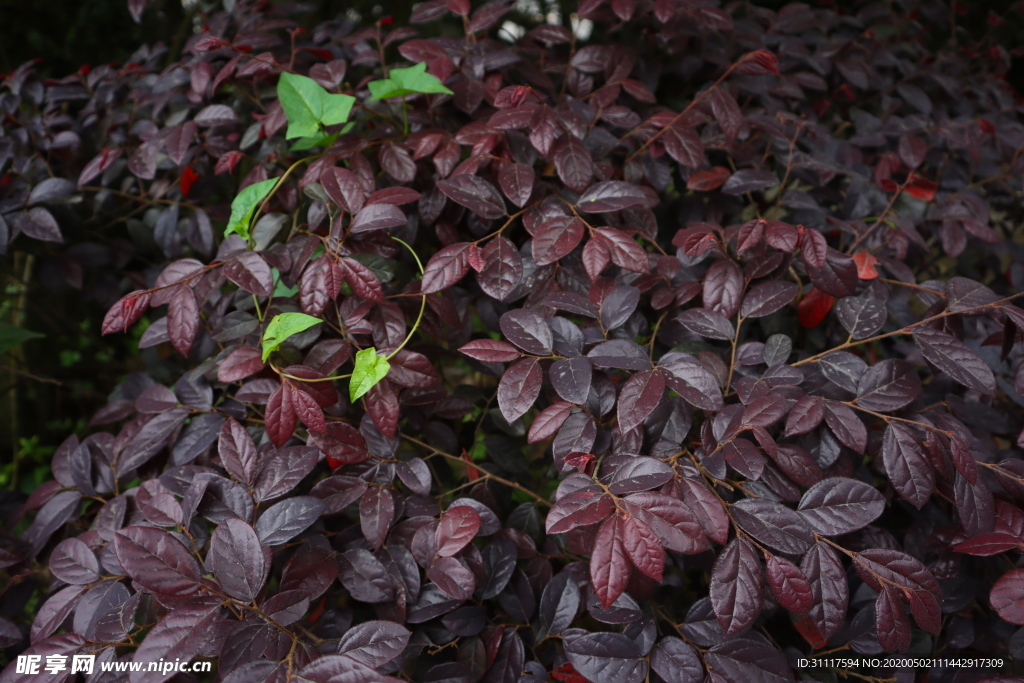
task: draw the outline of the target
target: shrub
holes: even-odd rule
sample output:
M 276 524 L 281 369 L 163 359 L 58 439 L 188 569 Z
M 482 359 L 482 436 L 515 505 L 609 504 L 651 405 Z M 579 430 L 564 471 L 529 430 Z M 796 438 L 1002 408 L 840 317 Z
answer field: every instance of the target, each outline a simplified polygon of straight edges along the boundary
M 143 329 L 139 346 L 162 348 L 161 382 L 140 372 L 126 377 L 92 421 L 108 429 L 66 439 L 53 458 L 53 477 L 19 512 L 35 516 L 20 536 L 6 535 L 0 561 L 25 602 L 39 593 L 27 644 L 15 623 L 0 620 L 4 642 L 38 654 L 94 652 L 102 661 L 215 658 L 221 681 L 631 681 L 758 681 L 794 680 L 796 660 L 825 648 L 868 654 L 1016 657 L 1024 644 L 1024 570 L 1014 568 L 1024 547 L 1021 335 L 1024 313 L 1011 302 L 1024 288 L 1018 185 L 1024 136 L 1015 95 L 1002 82 L 1009 56 L 992 41 L 931 50 L 929 35 L 952 20 L 940 4 L 821 8 L 588 0 L 577 15 L 596 27 L 590 40 L 559 25 L 536 24 L 512 44 L 494 38 L 510 4 L 429 0 L 413 10 L 412 24 L 441 25 L 446 35 L 422 38 L 411 28 L 332 21 L 303 32 L 281 4 L 249 3 L 207 17 L 179 63 L 163 64 L 160 47 L 142 49 L 131 62 L 42 84 L 27 65 L 6 78 L 2 225 L 16 241 L 81 239 L 95 216 L 115 219 L 117 272 L 124 293 L 102 321 L 105 334 Z M 958 671 L 938 664 L 936 681 Z

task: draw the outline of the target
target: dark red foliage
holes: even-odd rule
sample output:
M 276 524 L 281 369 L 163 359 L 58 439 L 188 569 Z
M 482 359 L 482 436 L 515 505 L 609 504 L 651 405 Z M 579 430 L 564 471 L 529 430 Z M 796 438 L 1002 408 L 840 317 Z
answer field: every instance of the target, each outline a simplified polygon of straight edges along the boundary
M 242 3 L 209 16 L 174 64 L 163 47 L 141 48 L 126 67 L 101 66 L 44 85 L 26 64 L 2 81 L 0 245 L 39 250 L 55 277 L 96 276 L 109 310 L 101 331 L 123 334 L 145 319 L 140 347 L 161 347 L 158 373 L 129 375 L 95 416 L 91 435 L 68 437 L 53 456 L 53 476 L 17 514 L 31 522 L 20 536 L 0 531 L 0 571 L 38 600 L 31 628 L 0 618 L 0 643 L 35 652 L 96 653 L 101 659 L 214 658 L 222 681 L 684 682 L 796 680 L 796 662 L 822 648 L 866 656 L 894 650 L 946 657 L 1024 657 L 1024 570 L 1015 567 L 1024 548 L 1024 327 L 1020 187 L 1024 133 L 1015 96 L 1001 79 L 1008 57 L 986 43 L 929 52 L 929 32 L 951 23 L 942 3 L 791 4 L 776 12 L 741 3 L 582 1 L 574 19 L 594 23 L 591 37 L 543 23 L 508 43 L 511 3 L 428 0 L 415 8 L 408 27 L 387 17 L 363 29 L 342 18 L 301 32 L 287 3 Z M 335 97 L 355 97 L 349 124 L 327 124 L 322 138 L 285 139 L 291 121 L 274 92 L 282 73 L 306 74 Z M 366 84 L 420 63 L 452 92 L 371 100 Z M 245 188 L 266 188 L 251 226 L 223 238 L 233 199 Z M 319 319 L 272 346 L 271 319 L 299 312 Z M 928 681 L 977 680 L 996 670 L 938 667 Z M 90 228 L 113 218 L 117 240 L 92 245 Z M 354 364 L 386 361 L 379 377 L 364 385 Z M 870 674 L 910 682 L 914 672 L 889 669 Z

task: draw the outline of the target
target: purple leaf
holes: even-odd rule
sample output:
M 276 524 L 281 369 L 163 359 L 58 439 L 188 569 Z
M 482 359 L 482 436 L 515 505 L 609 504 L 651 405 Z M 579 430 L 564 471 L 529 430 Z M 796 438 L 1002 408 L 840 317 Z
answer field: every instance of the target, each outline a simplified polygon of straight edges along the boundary
M 752 624 L 760 614 L 763 601 L 763 589 L 764 577 L 761 567 L 761 561 L 754 546 L 744 538 L 734 538 L 719 555 L 715 562 L 711 573 L 710 596 L 713 609 L 725 636 L 735 635 Z
M 442 517 L 435 533 L 436 554 L 441 557 L 450 557 L 455 555 L 471 542 L 481 528 L 481 518 L 475 509 L 465 506 L 460 506 L 451 509 Z
M 403 211 L 393 204 L 385 203 L 369 204 L 360 210 L 354 217 L 349 227 L 349 231 L 353 234 L 363 233 L 406 225 L 407 219 Z
M 884 360 L 869 368 L 860 378 L 857 385 L 857 405 L 870 410 L 887 412 L 899 410 L 917 398 L 921 391 L 922 385 L 916 371 L 908 362 L 896 359 Z
M 924 326 L 919 326 L 912 331 L 914 339 L 923 356 L 940 370 L 961 384 L 984 395 L 993 395 L 995 391 L 995 381 L 992 371 L 978 355 L 957 338 L 939 330 Z
M 543 374 L 538 360 L 534 358 L 526 358 L 517 362 L 508 368 L 502 376 L 498 386 L 497 396 L 500 410 L 507 422 L 512 423 L 527 412 L 532 406 L 540 394 L 543 381 Z
M 823 480 L 811 487 L 803 496 L 798 507 L 801 516 L 815 532 L 830 536 L 838 536 L 855 531 L 871 523 L 881 515 L 885 508 L 885 500 L 881 493 L 872 486 L 858 480 L 838 477 Z
M 618 423 L 620 431 L 628 431 L 641 424 L 657 407 L 663 398 L 666 386 L 665 380 L 660 372 L 656 370 L 645 370 L 634 375 L 624 384 L 620 392 L 618 404 Z
M 210 547 L 211 563 L 214 575 L 220 584 L 225 593 L 242 601 L 251 602 L 255 599 L 266 580 L 269 570 L 267 557 L 254 529 L 243 520 L 231 518 L 224 521 L 214 531 Z
M 899 422 L 890 422 L 885 431 L 882 443 L 881 454 L 886 473 L 898 494 L 919 509 L 923 507 L 930 497 L 935 486 L 935 474 L 925 455 L 918 437 L 911 428 Z
M 437 181 L 437 186 L 444 194 L 454 201 L 466 207 L 485 220 L 492 220 L 500 218 L 506 215 L 504 201 L 496 188 L 478 175 L 462 174 L 449 179 Z
M 306 529 L 315 521 L 326 506 L 326 502 L 307 496 L 300 496 L 287 499 L 276 504 L 267 509 L 258 519 L 255 526 L 255 530 L 260 542 L 265 545 L 270 546 L 278 545 L 286 542 Z
M 637 186 L 621 181 L 603 181 L 590 186 L 581 196 L 577 203 L 577 207 L 581 210 L 588 213 L 601 213 L 621 210 L 630 206 L 646 202 L 646 196 Z
M 194 594 L 199 588 L 201 573 L 199 565 L 189 550 L 176 538 L 167 532 L 156 528 L 132 526 L 114 534 L 114 547 L 118 562 L 133 579 L 144 587 L 156 593 L 173 597 L 182 597 Z
M 570 663 L 579 673 L 590 680 L 605 683 L 631 683 L 644 680 L 647 673 L 647 664 L 635 643 L 623 634 L 604 632 L 585 634 L 566 643 L 565 651 Z
M 802 555 L 814 544 L 814 536 L 809 526 L 799 514 L 781 504 L 765 499 L 748 498 L 739 501 L 731 507 L 731 512 L 737 524 L 745 531 L 759 541 L 785 554 Z
M 778 185 L 779 181 L 777 177 L 773 172 L 766 170 L 743 169 L 732 174 L 722 187 L 721 192 L 728 195 L 738 195 Z

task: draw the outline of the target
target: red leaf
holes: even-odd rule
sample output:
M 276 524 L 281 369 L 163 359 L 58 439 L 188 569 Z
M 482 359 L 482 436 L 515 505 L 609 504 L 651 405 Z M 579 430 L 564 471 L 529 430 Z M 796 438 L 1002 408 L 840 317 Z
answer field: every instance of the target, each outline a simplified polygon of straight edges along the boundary
M 1018 537 L 1005 532 L 995 531 L 977 536 L 953 547 L 956 552 L 979 556 L 990 556 L 1020 548 L 1024 545 Z
M 872 254 L 864 251 L 860 251 L 853 255 L 853 259 L 857 266 L 858 278 L 862 280 L 868 280 L 878 278 L 879 274 L 875 268 L 875 266 L 878 262 L 877 258 Z
M 229 383 L 246 378 L 262 370 L 265 366 L 261 358 L 260 350 L 252 346 L 242 346 L 233 350 L 221 363 L 218 369 L 218 381 Z
M 800 322 L 804 327 L 811 328 L 817 327 L 825 318 L 831 309 L 835 301 L 834 297 L 824 293 L 816 288 L 812 288 L 801 300 L 798 306 L 798 318 Z
M 804 614 L 809 612 L 813 601 L 813 597 L 810 585 L 800 568 L 785 558 L 772 555 L 767 561 L 767 578 L 772 591 L 780 605 L 793 612 Z
M 182 284 L 175 287 L 168 307 L 168 335 L 174 347 L 183 355 L 187 356 L 197 335 L 200 322 L 199 308 L 194 291 L 186 284 Z
M 560 683 L 590 683 L 589 679 L 585 678 L 577 672 L 570 662 L 566 662 L 551 673 L 551 677 Z
M 467 475 L 470 481 L 474 481 L 480 478 L 480 473 L 477 468 L 467 465 L 466 468 Z M 461 459 L 468 463 L 472 463 L 473 461 L 467 451 L 463 450 Z
M 751 625 L 759 617 L 763 603 L 763 586 L 764 578 L 759 557 L 753 544 L 744 537 L 735 537 L 719 555 L 713 566 L 709 591 L 712 608 L 726 637 L 734 635 Z
M 82 187 L 101 174 L 115 161 L 123 154 L 123 150 L 119 148 L 105 148 L 83 168 L 78 180 L 78 187 Z
M 778 75 L 778 59 L 774 53 L 766 50 L 759 50 L 746 54 L 741 60 L 741 65 L 737 70 L 741 73 L 749 75 L 754 75 L 771 74 Z
M 472 245 L 466 242 L 461 242 L 445 247 L 432 256 L 426 266 L 422 281 L 421 292 L 428 294 L 438 292 L 449 287 L 466 275 L 470 266 L 467 252 Z
M 471 268 L 478 273 L 482 271 L 486 265 L 486 261 L 483 255 L 483 250 L 475 244 L 472 244 L 467 251 L 467 258 Z
M 460 352 L 479 361 L 492 363 L 511 362 L 517 360 L 521 354 L 510 344 L 503 341 L 488 339 L 472 340 L 459 348 Z
M 927 202 L 933 201 L 937 187 L 936 183 L 930 180 L 912 173 L 908 179 L 906 187 L 906 192 L 916 199 Z
M 340 270 L 341 277 L 352 289 L 355 294 L 365 299 L 373 301 L 384 301 L 384 296 L 379 279 L 371 269 L 352 258 L 343 257 L 335 263 Z
M 809 267 L 816 269 L 821 269 L 825 264 L 828 246 L 824 236 L 822 233 L 812 228 L 806 228 L 802 226 L 797 226 L 800 233 L 800 237 L 799 246 L 805 261 Z
M 384 380 L 373 386 L 363 399 L 367 410 L 376 427 L 387 439 L 393 439 L 397 433 L 400 407 L 397 396 L 390 381 Z
M 904 651 L 909 647 L 911 634 L 909 620 L 905 612 L 901 593 L 898 588 L 890 584 L 885 584 L 875 601 L 876 619 L 876 632 L 879 643 L 886 652 Z
M 615 511 L 615 505 L 611 496 L 600 491 L 591 491 L 583 490 L 568 494 L 561 498 L 549 511 L 546 520 L 546 529 L 549 534 L 565 533 L 580 527 L 589 526 L 602 522 Z
M 441 519 L 435 532 L 436 554 L 441 557 L 449 557 L 454 556 L 470 543 L 480 529 L 481 525 L 481 519 L 479 513 L 473 508 L 466 505 L 461 505 L 448 510 Z
M 710 169 L 700 169 L 691 174 L 687 181 L 687 189 L 697 191 L 711 191 L 721 186 L 731 176 L 731 171 L 724 167 L 716 166 Z
M 941 627 L 941 614 L 938 599 L 928 591 L 909 591 L 909 598 L 912 614 L 920 627 L 934 634 L 938 634 Z
M 512 423 L 528 411 L 536 400 L 540 393 L 543 381 L 543 372 L 537 358 L 526 358 L 517 362 L 506 370 L 499 383 L 497 394 L 499 407 L 506 421 Z
M 374 485 L 369 487 L 359 501 L 360 524 L 364 537 L 373 549 L 378 550 L 383 546 L 395 512 L 394 498 L 389 490 L 381 486 Z
M 287 442 L 294 432 L 298 419 L 291 401 L 291 392 L 286 390 L 285 385 L 279 385 L 269 397 L 266 409 L 265 422 L 267 434 L 274 446 L 280 448 Z
M 225 153 L 219 157 L 215 167 L 215 174 L 218 175 L 224 173 L 232 173 L 239 162 L 245 156 L 242 152 L 233 151 Z
M 105 335 L 117 331 L 126 332 L 129 327 L 139 320 L 148 308 L 150 295 L 147 291 L 137 290 L 127 295 L 114 304 L 107 313 L 101 327 L 101 333 Z
M 819 649 L 823 647 L 827 644 L 828 640 L 821 635 L 814 623 L 814 621 L 809 615 L 790 612 L 792 622 L 795 628 L 805 640 L 809 644 L 815 649 Z
M 626 432 L 641 424 L 655 410 L 662 399 L 666 383 L 662 374 L 656 370 L 647 370 L 635 374 L 624 384 L 619 396 L 618 409 L 618 424 L 621 431 Z
M 321 432 L 326 431 L 326 424 L 322 410 L 313 397 L 308 393 L 289 384 L 288 389 L 291 395 L 291 403 L 296 415 L 309 429 Z
M 551 405 L 538 413 L 530 427 L 527 437 L 528 443 L 535 443 L 553 436 L 561 427 L 570 414 L 574 406 L 567 402 L 559 402 Z
M 661 582 L 664 566 L 664 552 L 658 538 L 650 527 L 638 518 L 633 516 L 628 516 L 619 520 L 618 529 L 624 549 L 635 567 L 655 581 Z
M 628 583 L 631 572 L 631 565 L 622 542 L 620 527 L 620 518 L 616 515 L 612 515 L 601 526 L 594 541 L 594 545 L 590 563 L 590 573 L 594 589 L 604 609 L 608 609 L 612 604 L 624 591 Z
M 182 196 L 185 200 L 188 198 L 191 187 L 194 182 L 199 179 L 199 174 L 189 166 L 185 168 L 183 172 L 182 172 L 180 184 Z
M 582 258 L 584 266 L 588 275 L 592 281 L 596 281 L 602 272 L 609 264 L 611 260 L 610 251 L 606 241 L 596 235 L 587 242 L 583 249 Z

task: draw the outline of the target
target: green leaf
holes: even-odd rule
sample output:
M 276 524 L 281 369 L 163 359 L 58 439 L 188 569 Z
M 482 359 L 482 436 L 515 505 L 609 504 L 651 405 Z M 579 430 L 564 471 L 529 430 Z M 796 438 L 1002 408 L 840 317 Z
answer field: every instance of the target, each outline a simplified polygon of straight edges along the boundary
M 357 352 L 355 358 L 355 365 L 350 382 L 350 398 L 353 403 L 366 393 L 386 376 L 390 368 L 390 364 L 384 357 L 378 356 L 375 347 L 370 347 Z
M 302 151 L 316 147 L 330 147 L 339 136 L 339 132 L 332 134 L 320 134 L 309 137 L 302 137 L 289 148 L 289 152 Z
M 277 314 L 271 321 L 264 332 L 262 343 L 262 359 L 265 363 L 271 353 L 290 337 L 303 331 L 321 322 L 321 319 L 298 312 Z
M 45 335 L 6 323 L 0 323 L 0 354 L 8 352 L 23 343 L 31 339 L 44 337 Z
M 438 78 L 426 72 L 426 63 L 420 63 L 408 68 L 391 70 L 389 78 L 367 83 L 371 94 L 371 100 L 387 99 L 412 94 L 452 94 L 451 90 L 444 86 Z
M 312 137 L 320 134 L 320 127 L 344 123 L 348 118 L 356 98 L 348 95 L 328 93 L 323 87 L 308 77 L 286 73 L 282 73 L 278 82 L 277 93 L 289 123 L 286 135 L 286 139 Z
M 249 226 L 256 209 L 271 191 L 279 178 L 274 178 L 250 185 L 241 191 L 232 201 L 230 218 L 224 233 L 225 238 L 233 233 L 237 233 L 244 239 L 249 240 Z
M 299 291 L 298 285 L 288 286 L 279 280 L 276 283 L 272 297 L 276 298 L 280 297 L 289 298 L 295 297 Z
M 271 298 L 290 298 L 294 297 L 298 294 L 299 288 L 297 284 L 289 287 L 282 282 L 280 271 L 276 268 L 272 267 L 271 270 L 275 287 Z

